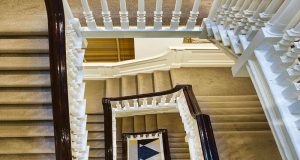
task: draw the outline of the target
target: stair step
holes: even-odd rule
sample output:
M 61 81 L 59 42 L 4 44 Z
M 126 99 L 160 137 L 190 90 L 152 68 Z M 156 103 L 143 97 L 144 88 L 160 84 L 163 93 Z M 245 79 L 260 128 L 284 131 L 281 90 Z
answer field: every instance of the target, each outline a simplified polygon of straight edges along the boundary
M 3 154 L 1 155 L 0 153 L 0 159 L 3 160 L 56 160 L 55 154 L 53 153 L 47 154 L 43 153 L 45 154 Z
M 243 108 L 260 107 L 261 109 L 261 105 L 259 101 L 240 101 L 224 102 L 204 102 L 198 101 L 198 103 L 201 109 L 204 108 Z
M 201 110 L 204 114 L 213 115 L 239 115 L 243 114 L 245 115 L 258 114 L 262 114 L 264 113 L 261 107 L 260 108 L 256 107 L 258 108 L 202 108 Z
M 0 89 L 0 104 L 51 104 L 52 101 L 51 96 L 51 92 L 50 88 L 17 88 L 12 89 L 6 88 L 2 89 Z
M 48 53 L 48 40 L 47 38 L 39 39 L 35 39 L 37 38 L 32 39 L 26 38 L 28 39 L 0 39 L 0 53 Z
M 145 124 L 145 116 L 143 115 L 137 115 L 139 116 L 134 116 L 134 132 L 144 132 L 146 131 Z
M 51 120 L 53 119 L 52 110 L 52 106 L 50 105 L 0 105 L 0 121 L 20 121 L 39 120 Z
M 147 114 L 149 115 L 145 115 L 145 127 L 146 131 L 154 131 L 158 129 L 157 126 L 157 115 L 155 114 Z
M 149 73 L 144 73 L 142 74 L 138 74 L 137 77 L 138 92 L 139 94 L 152 93 L 154 92 L 154 88 L 153 84 L 154 84 L 153 78 L 153 74 Z
M 267 122 L 231 122 L 229 123 L 212 123 L 212 127 L 214 131 L 257 131 L 266 130 L 270 130 L 269 126 Z
M 120 91 L 121 87 L 121 83 L 119 78 L 114 78 L 112 79 L 107 79 L 106 82 L 106 97 L 117 97 L 121 96 L 121 92 Z
M 256 95 L 236 95 L 234 96 L 196 96 L 197 101 L 202 102 L 226 102 L 243 101 L 259 101 L 258 96 Z
M 190 157 L 189 153 L 172 153 L 171 155 L 171 159 L 189 159 Z
M 50 76 L 48 71 L 0 71 L 0 87 L 49 87 L 51 86 L 50 81 Z
M 48 54 L 0 54 L 0 70 L 49 70 L 49 58 Z
M 89 157 L 102 157 L 100 158 L 105 157 L 105 150 L 103 149 L 90 149 L 89 152 Z
M 104 132 L 88 132 L 88 140 L 104 140 L 105 137 Z
M 281 160 L 281 157 L 278 151 L 277 146 L 274 139 L 271 131 L 214 131 L 214 135 L 215 137 L 218 150 L 220 159 L 264 159 Z
M 187 134 L 183 132 L 181 133 L 168 133 L 168 137 L 171 138 L 182 138 L 183 136 L 183 139 L 186 135 Z
M 88 114 L 87 116 L 87 120 L 88 124 L 90 122 L 104 122 L 104 115 L 102 114 Z
M 154 88 L 155 92 L 163 91 L 168 90 L 172 88 L 172 83 L 170 75 L 170 72 L 168 71 L 155 71 L 153 74 L 154 84 Z
M 121 77 L 121 92 L 122 96 L 136 95 L 137 93 L 137 81 L 136 76 L 123 76 L 125 77 Z M 134 117 L 126 117 L 122 118 L 122 133 L 130 133 L 134 132 Z M 129 103 L 133 103 L 132 101 Z
M 88 146 L 90 146 L 90 148 L 105 148 L 105 141 L 103 140 L 104 141 L 96 140 L 88 140 Z
M 267 122 L 266 118 L 264 114 L 253 114 L 249 115 L 210 115 L 211 122 L 215 123 L 220 122 Z
M 24 121 L 20 122 L 0 122 L 0 138 L 11 137 L 49 137 L 54 135 L 53 124 L 51 121 Z M 18 132 L 18 131 L 22 131 L 23 132 Z
M 169 147 L 172 148 L 188 148 L 188 143 L 170 143 L 169 141 Z
M 104 124 L 102 123 L 88 123 L 87 126 L 87 130 L 90 131 L 98 131 L 103 132 L 104 130 Z
M 0 154 L 24 154 L 43 153 L 55 153 L 54 138 L 47 138 L 44 137 L 40 138 L 0 138 L 0 144 L 6 144 L 4 145 L 0 145 Z
M 181 132 L 185 132 L 184 129 L 182 121 L 180 116 L 179 113 L 166 113 L 164 114 L 157 114 L 157 124 L 159 129 L 167 129 L 169 133 L 173 133 L 174 132 L 176 133 Z
M 189 148 L 170 148 L 170 152 L 173 153 L 189 153 Z
M 185 137 L 177 138 L 171 138 L 169 137 L 168 139 L 170 143 L 185 143 Z
M 92 80 L 88 80 L 90 81 L 85 81 L 85 96 L 87 104 L 86 105 L 86 113 L 89 114 L 98 114 L 103 113 L 103 108 L 102 103 L 101 101 L 104 96 L 105 98 L 105 81 L 103 80 L 96 80 L 98 81 Z

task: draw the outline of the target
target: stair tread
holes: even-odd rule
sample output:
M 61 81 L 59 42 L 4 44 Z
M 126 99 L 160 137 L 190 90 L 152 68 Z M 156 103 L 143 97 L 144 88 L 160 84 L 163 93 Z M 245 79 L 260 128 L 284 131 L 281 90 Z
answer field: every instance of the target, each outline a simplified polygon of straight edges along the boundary
M 43 70 L 49 70 L 49 66 L 50 66 L 49 62 L 49 58 L 48 54 L 27 54 L 23 55 L 19 54 L 0 54 L 1 58 L 0 59 L 0 70 Z M 13 62 L 15 63 L 10 63 Z
M 232 122 L 228 123 L 212 123 L 212 127 L 214 131 L 244 131 L 255 130 L 253 131 L 260 130 L 270 130 L 270 128 L 268 124 L 268 122 Z
M 88 135 L 88 140 L 104 140 L 105 137 L 104 132 L 89 132 Z
M 23 154 L 42 153 L 55 153 L 54 141 L 54 137 L 50 138 L 49 137 L 45 138 L 44 137 L 42 138 L 0 138 L 0 144 L 6 144 L 4 145 L 0 145 L 0 154 Z
M 0 136 L 1 138 L 10 137 L 46 137 L 53 136 L 54 134 L 53 123 L 50 121 L 30 121 L 10 122 L 1 122 L 0 120 Z M 15 132 L 17 131 L 23 131 L 21 132 Z
M 21 121 L 36 120 L 34 121 L 41 120 L 53 120 L 52 107 L 51 105 L 0 105 L 0 121 Z
M 121 96 L 121 95 L 120 91 L 121 87 L 120 79 L 119 78 L 115 78 L 113 79 L 107 79 L 106 82 L 106 97 L 117 97 Z
M 90 149 L 96 148 L 94 149 L 99 148 L 105 148 L 105 141 L 103 140 L 88 140 L 87 144 L 88 144 L 89 147 L 90 145 Z
M 50 104 L 52 103 L 51 94 L 50 88 L 13 88 L 15 89 L 7 88 L 5 88 L 0 89 L 0 104 Z
M 104 124 L 102 123 L 87 123 L 87 127 L 86 125 L 88 131 L 102 131 L 103 133 L 104 129 Z
M 88 114 L 87 117 L 87 123 L 92 122 L 104 122 L 104 115 L 102 114 Z
M 264 113 L 262 108 L 256 107 L 258 108 L 202 108 L 201 110 L 204 114 L 213 115 L 245 115 L 258 114 L 262 114 Z
M 35 39 L 37 38 L 32 39 L 26 38 L 28 39 L 0 39 L 0 53 L 48 53 L 49 48 L 48 43 L 48 38 L 46 37 L 42 39 Z
M 51 86 L 50 81 L 50 75 L 48 71 L 0 71 L 0 87 L 49 87 Z
M 93 148 L 89 150 L 89 157 L 105 157 L 105 149 L 93 149 Z
M 220 122 L 267 122 L 267 120 L 264 114 L 253 114 L 249 115 L 210 115 L 210 118 L 212 123 L 217 122 L 215 123 Z
M 40 154 L 0 154 L 0 159 L 3 160 L 55 160 L 56 158 L 55 154 L 53 153 L 42 153 L 44 154 L 38 153 Z
M 196 96 L 197 101 L 202 102 L 232 102 L 249 101 L 259 101 L 258 96 L 256 95 L 230 95 L 228 96 Z
M 170 75 L 169 71 L 155 71 L 153 74 L 154 84 L 154 88 L 155 92 L 163 91 L 168 90 L 172 88 L 172 84 Z
M 204 102 L 198 101 L 199 106 L 201 106 L 201 108 L 252 108 L 257 107 L 261 108 L 261 105 L 259 101 L 231 101 L 223 102 L 225 101 L 215 102 Z

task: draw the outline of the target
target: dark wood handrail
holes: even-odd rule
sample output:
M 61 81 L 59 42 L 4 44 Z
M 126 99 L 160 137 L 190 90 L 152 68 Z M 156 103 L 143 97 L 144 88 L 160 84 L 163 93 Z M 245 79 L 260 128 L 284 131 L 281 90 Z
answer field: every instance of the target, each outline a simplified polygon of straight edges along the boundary
M 45 0 L 46 10 L 47 8 L 48 24 L 49 46 L 50 72 L 51 84 L 53 115 L 54 134 L 55 140 L 55 146 L 56 160 L 72 160 L 70 132 L 68 97 L 67 75 L 66 58 L 66 52 L 65 29 L 65 22 L 64 15 L 63 4 L 62 0 Z
M 139 99 L 149 97 L 154 97 L 172 94 L 180 90 L 183 90 L 189 110 L 192 116 L 197 122 L 202 147 L 203 155 L 205 160 L 219 160 L 219 158 L 212 128 L 209 116 L 201 113 L 201 111 L 191 85 L 176 85 L 174 88 L 166 91 L 152 93 L 136 95 L 120 97 L 108 98 L 103 98 L 102 101 L 104 109 L 105 132 L 105 160 L 113 160 L 113 148 L 112 143 L 113 145 L 112 130 L 112 112 L 111 101 L 119 101 L 135 99 Z

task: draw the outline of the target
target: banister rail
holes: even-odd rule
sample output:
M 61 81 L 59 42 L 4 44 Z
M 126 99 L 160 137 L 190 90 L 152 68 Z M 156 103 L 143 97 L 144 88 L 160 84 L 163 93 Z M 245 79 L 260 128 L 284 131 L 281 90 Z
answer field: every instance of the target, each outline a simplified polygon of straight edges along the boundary
M 45 0 L 45 4 L 47 9 L 48 23 L 49 47 L 50 70 L 51 84 L 53 115 L 54 134 L 55 140 L 55 146 L 56 160 L 72 160 L 71 146 L 70 127 L 68 96 L 66 57 L 65 24 L 63 5 L 62 0 Z
M 111 102 L 118 101 L 138 100 L 150 97 L 156 97 L 170 95 L 182 90 L 190 113 L 192 117 L 196 120 L 199 132 L 200 139 L 201 143 L 203 156 L 205 160 L 219 160 L 217 149 L 215 142 L 212 128 L 209 116 L 201 113 L 201 111 L 194 94 L 191 85 L 177 85 L 172 89 L 160 92 L 128 96 L 121 97 L 107 98 L 103 98 L 102 101 L 104 110 L 105 140 L 105 160 L 114 160 L 114 150 L 113 146 L 114 142 L 113 126 L 113 110 Z

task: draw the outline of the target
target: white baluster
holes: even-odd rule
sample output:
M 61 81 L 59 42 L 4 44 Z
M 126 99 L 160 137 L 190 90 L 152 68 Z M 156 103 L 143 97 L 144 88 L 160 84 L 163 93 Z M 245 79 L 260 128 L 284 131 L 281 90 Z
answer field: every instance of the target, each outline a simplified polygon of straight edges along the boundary
M 83 8 L 84 12 L 83 13 L 86 20 L 87 25 L 90 30 L 96 30 L 97 28 L 97 27 L 92 11 L 91 11 L 88 3 L 87 0 L 81 0 L 81 1 Z
M 156 97 L 152 97 L 152 107 L 157 107 L 157 102 Z
M 268 29 L 269 33 L 277 35 L 280 34 L 282 34 L 285 29 L 288 25 L 293 19 L 299 12 L 300 1 L 298 0 L 290 0 L 292 1 L 288 1 L 284 2 L 287 3 L 283 9 L 279 12 L 276 13 L 269 22 Z
M 251 41 L 256 34 L 258 29 L 260 29 L 256 27 L 256 24 L 259 20 L 260 13 L 262 13 L 271 2 L 271 0 L 263 0 L 258 7 L 256 11 L 253 15 L 253 17 L 249 18 L 248 17 L 247 29 L 248 31 L 246 35 L 248 41 Z
M 79 20 L 80 19 L 74 18 L 74 17 L 70 7 L 67 0 L 63 0 L 63 4 L 64 12 L 66 17 L 66 21 L 70 23 L 74 29 L 74 30 L 78 36 L 81 35 L 80 29 L 81 27 Z
M 218 8 L 220 8 L 220 6 L 222 2 L 222 0 L 214 0 L 211 8 L 208 15 L 208 19 L 214 20 L 215 19 L 217 14 Z
M 292 81 L 298 78 L 299 78 L 300 74 L 300 62 L 298 59 L 296 63 L 296 64 L 291 67 L 287 69 L 288 75 L 289 73 L 290 78 Z
M 277 44 L 278 45 L 274 45 L 274 49 L 275 49 L 274 55 L 280 56 L 284 53 L 286 53 L 291 46 L 292 42 L 296 40 L 297 37 L 300 37 L 300 23 L 294 28 L 290 29 L 285 32 L 282 38 Z
M 143 107 L 147 107 L 147 98 L 143 98 L 143 103 L 142 101 L 143 104 L 142 105 Z
M 223 5 L 222 6 L 219 10 L 218 13 L 217 18 L 216 22 L 217 20 L 217 24 L 222 24 L 225 17 L 226 18 L 225 16 L 224 18 L 225 10 L 229 7 L 231 0 L 225 0 Z
M 157 29 L 158 30 L 162 28 L 162 17 L 163 13 L 162 8 L 162 0 L 156 0 L 156 10 L 154 12 L 154 29 Z
M 106 29 L 110 30 L 113 29 L 113 26 L 110 12 L 108 7 L 107 0 L 101 0 L 102 11 L 103 21 L 105 28 Z
M 146 24 L 146 20 L 145 15 L 146 17 L 146 12 L 144 8 L 145 8 L 144 0 L 138 0 L 138 4 L 137 19 L 137 28 L 140 29 L 144 29 Z
M 166 95 L 163 95 L 161 98 L 160 104 L 163 105 L 166 103 Z
M 122 109 L 122 107 L 119 101 L 117 101 L 116 104 L 116 108 L 118 109 Z
M 285 64 L 290 65 L 292 65 L 299 56 L 300 54 L 300 43 L 298 42 L 294 42 L 294 46 L 296 47 L 293 48 L 285 54 L 284 55 L 280 57 L 282 62 Z
M 190 11 L 190 15 L 188 20 L 186 28 L 189 29 L 194 29 L 195 25 L 197 21 L 198 14 L 199 14 L 198 10 L 200 6 L 200 0 L 195 0 L 194 3 L 192 11 Z
M 170 103 L 175 103 L 176 98 L 177 96 L 177 92 L 175 92 L 174 94 L 173 92 L 171 99 L 170 98 Z
M 120 12 L 119 10 L 120 18 L 121 28 L 124 29 L 129 29 L 129 24 L 128 13 L 126 5 L 126 0 L 120 0 Z
M 172 12 L 172 16 L 170 28 L 173 29 L 178 29 L 180 21 L 181 11 L 182 0 L 176 0 L 175 7 L 174 11 Z
M 124 106 L 124 109 L 128 110 L 129 108 L 130 110 L 130 105 L 128 100 L 124 100 L 123 102 Z
M 133 100 L 134 104 L 134 108 L 137 109 L 138 108 L 138 104 L 137 99 L 135 99 Z

